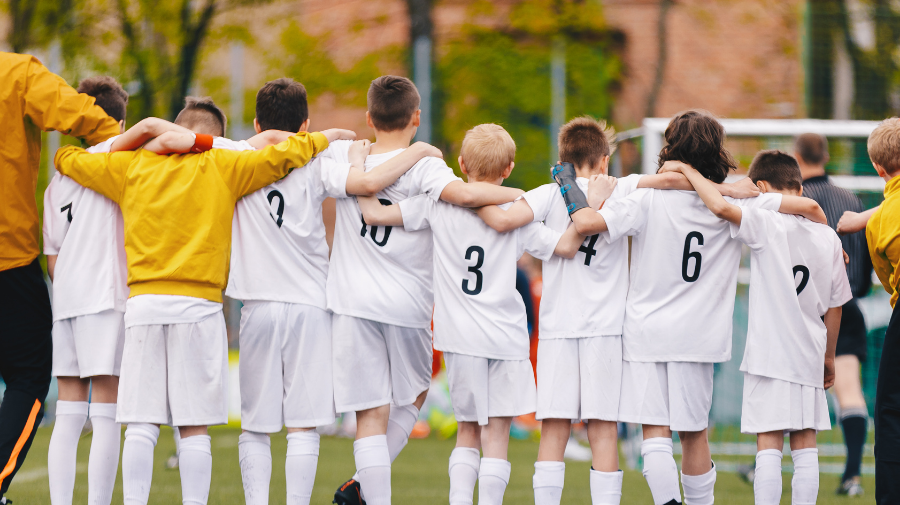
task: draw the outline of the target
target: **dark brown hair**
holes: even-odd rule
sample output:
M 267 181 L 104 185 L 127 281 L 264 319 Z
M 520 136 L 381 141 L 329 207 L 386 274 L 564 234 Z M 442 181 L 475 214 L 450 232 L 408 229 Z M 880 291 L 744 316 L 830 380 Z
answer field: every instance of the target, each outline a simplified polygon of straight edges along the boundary
M 267 82 L 258 92 L 256 99 L 256 118 L 262 131 L 273 129 L 294 132 L 298 132 L 303 124 L 309 117 L 308 109 L 307 92 L 304 86 L 290 78 L 286 77 Z
M 599 162 L 602 158 L 611 154 L 612 150 L 612 143 L 615 133 L 603 120 L 598 121 L 586 115 L 572 120 L 561 127 L 558 137 L 558 144 L 560 161 L 573 163 L 576 167 L 583 166 L 592 166 Z
M 659 166 L 672 159 L 691 165 L 707 179 L 715 183 L 722 183 L 730 171 L 736 169 L 737 163 L 724 146 L 725 134 L 723 126 L 707 111 L 696 109 L 676 114 L 664 132 L 667 145 L 663 147 L 659 155 Z
M 376 129 L 387 132 L 401 130 L 409 126 L 413 116 L 420 106 L 420 96 L 414 83 L 408 78 L 390 75 L 386 75 L 373 80 L 367 94 L 368 109 L 369 115 Z
M 215 136 L 224 136 L 227 124 L 227 120 L 223 111 L 216 105 L 211 97 L 194 97 L 190 96 L 185 98 L 185 106 L 179 113 L 175 120 L 175 124 L 182 126 L 191 130 L 196 133 L 208 134 Z
M 824 135 L 812 133 L 806 133 L 799 136 L 795 139 L 795 151 L 805 163 L 816 165 L 823 165 L 828 162 L 829 158 L 828 147 L 828 141 Z
M 129 95 L 123 88 L 113 77 L 107 76 L 97 76 L 88 78 L 81 81 L 77 89 L 78 93 L 83 93 L 94 97 L 96 105 L 100 106 L 108 115 L 117 121 L 123 121 L 126 117 L 126 111 Z
M 802 187 L 802 176 L 797 160 L 789 154 L 779 150 L 765 150 L 757 153 L 750 165 L 748 175 L 754 183 L 765 181 L 778 190 L 787 190 L 800 191 Z

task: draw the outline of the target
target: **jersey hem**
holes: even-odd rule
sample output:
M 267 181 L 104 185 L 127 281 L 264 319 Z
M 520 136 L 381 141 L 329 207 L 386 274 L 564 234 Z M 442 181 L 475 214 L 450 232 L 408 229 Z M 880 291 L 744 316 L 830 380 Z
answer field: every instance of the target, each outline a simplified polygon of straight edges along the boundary
M 501 361 L 525 361 L 530 359 L 529 353 L 525 353 L 523 356 L 511 356 L 489 355 L 491 353 L 478 353 L 454 350 L 441 346 L 442 348 L 435 346 L 434 349 L 442 352 L 443 353 L 448 353 L 471 356 L 473 357 Z
M 82 309 L 78 309 L 62 312 L 54 309 L 53 314 L 53 322 L 84 316 L 98 314 L 110 310 L 114 310 L 123 314 L 125 311 L 125 303 L 121 304 L 104 304 Z
M 808 387 L 820 389 L 824 389 L 824 382 L 813 383 L 801 380 L 797 380 L 797 377 L 790 377 L 776 373 L 768 372 L 760 372 L 749 369 L 745 369 L 742 365 L 739 370 L 745 374 L 768 378 Z
M 411 324 L 407 321 L 401 321 L 382 317 L 368 313 L 341 309 L 328 306 L 325 310 L 328 310 L 337 315 L 347 316 L 376 322 L 396 326 L 419 329 L 431 329 L 431 321 L 424 323 L 419 323 Z
M 593 338 L 596 337 L 622 337 L 622 332 L 617 333 L 613 332 L 545 332 L 544 330 L 540 330 L 538 335 L 540 339 L 552 340 L 567 339 Z
M 186 296 L 205 299 L 218 303 L 222 303 L 222 288 L 207 284 L 186 282 L 182 281 L 147 281 L 130 284 L 130 298 L 140 295 L 152 294 L 165 295 Z
M 327 303 L 317 303 L 306 300 L 293 299 L 289 297 L 285 297 L 261 295 L 243 295 L 239 293 L 229 293 L 226 289 L 225 296 L 245 302 L 247 301 L 260 302 L 271 302 L 295 304 L 311 306 L 323 310 L 327 310 Z
M 623 353 L 623 361 L 634 362 L 664 363 L 673 362 L 708 363 L 720 363 L 730 361 L 731 357 L 730 352 L 728 355 L 720 356 L 688 355 L 645 356 L 629 354 L 627 351 Z

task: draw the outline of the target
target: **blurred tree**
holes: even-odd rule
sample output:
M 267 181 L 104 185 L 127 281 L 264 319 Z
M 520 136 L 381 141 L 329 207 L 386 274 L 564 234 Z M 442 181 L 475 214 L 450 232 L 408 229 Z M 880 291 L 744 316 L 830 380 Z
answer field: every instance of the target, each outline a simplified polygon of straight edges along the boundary
M 45 48 L 55 38 L 61 43 L 62 55 L 70 61 L 85 45 L 89 33 L 88 20 L 92 18 L 92 14 L 86 7 L 86 0 L 1 0 L 0 4 L 9 14 L 10 25 L 7 34 L 7 43 L 13 52 L 21 53 L 30 50 Z
M 549 180 L 550 153 L 547 148 L 550 142 L 550 64 L 551 42 L 558 37 L 565 38 L 566 56 L 566 118 L 587 114 L 597 118 L 608 118 L 621 74 L 620 50 L 624 37 L 605 25 L 600 2 L 592 0 L 522 0 L 514 3 L 504 24 L 487 26 L 471 23 L 463 27 L 458 38 L 441 46 L 443 54 L 439 61 L 440 88 L 444 91 L 443 131 L 457 151 L 466 130 L 480 123 L 495 122 L 507 128 L 517 144 L 516 167 L 509 184 L 528 190 Z M 468 19 L 491 19 L 495 6 L 489 1 L 478 1 L 471 6 Z M 446 160 L 453 165 L 456 159 L 447 152 Z

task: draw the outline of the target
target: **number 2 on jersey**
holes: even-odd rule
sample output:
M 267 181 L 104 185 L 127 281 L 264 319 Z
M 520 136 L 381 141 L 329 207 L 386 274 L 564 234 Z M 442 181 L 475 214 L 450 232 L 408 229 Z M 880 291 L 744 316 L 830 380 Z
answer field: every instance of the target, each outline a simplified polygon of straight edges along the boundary
M 797 273 L 801 273 L 801 278 L 799 283 L 795 289 L 798 296 L 804 289 L 808 283 L 810 274 L 809 270 L 806 266 L 802 265 L 797 265 L 792 268 L 795 280 Z
M 697 238 L 697 245 L 704 246 L 704 238 L 701 232 L 693 231 L 686 236 L 683 253 L 682 272 L 682 276 L 685 282 L 694 282 L 698 279 L 700 274 L 702 257 L 700 251 L 691 251 L 692 240 Z M 688 263 L 691 258 L 695 259 L 693 273 L 688 276 Z
M 482 291 L 483 283 L 483 274 L 480 269 L 483 265 L 485 253 L 482 247 L 478 246 L 470 246 L 467 250 L 465 256 L 465 260 L 471 260 L 473 255 L 477 253 L 477 257 L 475 265 L 468 267 L 468 271 L 475 274 L 475 288 L 470 288 L 471 279 L 462 279 L 462 289 L 465 294 L 472 295 L 477 295 Z
M 386 226 L 383 237 L 380 241 L 377 238 L 378 226 L 372 226 L 370 230 L 367 224 L 361 215 L 362 227 L 360 236 L 364 238 L 368 231 L 373 242 L 380 247 L 384 247 L 388 240 L 392 230 L 393 226 Z M 392 205 L 392 201 L 385 199 L 379 199 L 379 202 L 384 206 Z
M 283 194 L 277 190 L 273 190 L 268 193 L 267 198 L 270 205 L 277 196 L 278 200 L 277 217 L 270 212 L 270 216 L 272 217 L 276 224 L 280 228 L 283 223 L 283 216 L 285 204 Z

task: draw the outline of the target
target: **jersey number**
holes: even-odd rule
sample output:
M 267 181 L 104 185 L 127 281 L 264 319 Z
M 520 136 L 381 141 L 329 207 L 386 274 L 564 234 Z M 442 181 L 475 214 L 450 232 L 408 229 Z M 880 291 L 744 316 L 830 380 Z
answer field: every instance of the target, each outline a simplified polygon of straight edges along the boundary
M 693 282 L 697 280 L 700 274 L 702 257 L 699 251 L 691 251 L 692 240 L 696 237 L 698 246 L 704 245 L 704 239 L 702 233 L 695 231 L 689 233 L 686 237 L 683 251 L 682 276 L 685 282 Z M 688 263 L 691 258 L 695 259 L 693 273 L 688 276 Z
M 382 239 L 379 241 L 377 238 L 378 226 L 372 226 L 370 230 L 365 222 L 364 218 L 361 217 L 362 223 L 362 227 L 360 236 L 365 237 L 368 230 L 370 236 L 374 243 L 380 247 L 384 247 L 388 240 L 392 230 L 392 226 L 386 226 Z M 379 202 L 384 206 L 392 205 L 392 202 L 386 199 L 379 199 Z
M 466 250 L 465 260 L 471 260 L 473 255 L 477 253 L 478 256 L 475 265 L 468 267 L 468 271 L 475 274 L 475 285 L 474 289 L 470 289 L 470 279 L 463 279 L 462 284 L 462 289 L 465 294 L 472 295 L 477 295 L 482 291 L 483 279 L 483 273 L 479 270 L 483 266 L 484 258 L 484 251 L 482 247 L 478 246 L 471 246 Z
M 809 278 L 810 274 L 809 270 L 806 266 L 802 265 L 798 265 L 793 267 L 793 272 L 795 280 L 797 273 L 801 273 L 801 279 L 798 286 L 796 288 L 797 296 L 801 293 L 807 285 Z
M 285 204 L 283 194 L 277 190 L 273 190 L 268 193 L 267 198 L 270 205 L 271 205 L 274 199 L 278 197 L 277 217 L 270 212 L 270 216 L 272 217 L 276 224 L 279 228 L 283 225 L 283 216 Z
M 72 213 L 72 203 L 70 203 L 66 205 L 62 207 L 61 206 L 60 212 L 67 212 L 67 219 L 69 223 L 71 223 L 73 218 Z
M 579 248 L 578 251 L 586 253 L 585 254 L 584 266 L 590 266 L 593 255 L 594 257 L 597 253 L 595 246 L 597 241 L 599 237 L 599 234 L 595 234 L 585 239 L 586 244 L 582 244 Z

